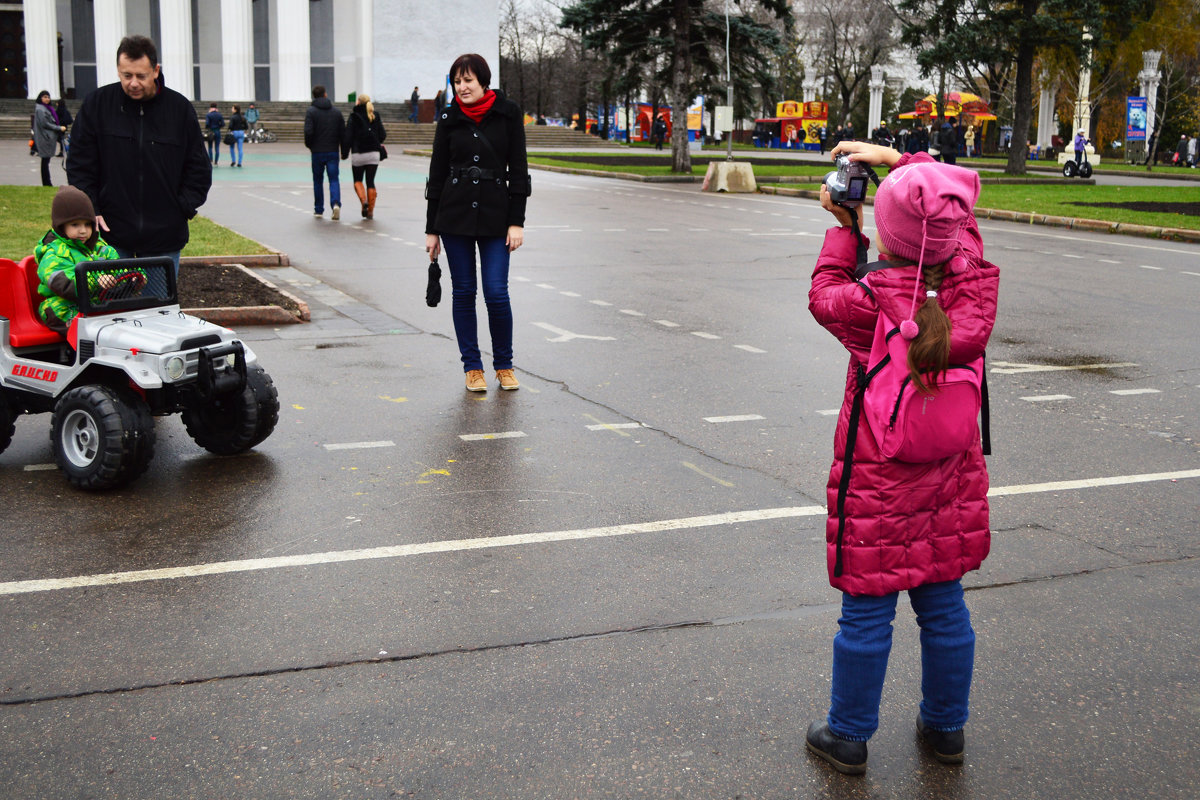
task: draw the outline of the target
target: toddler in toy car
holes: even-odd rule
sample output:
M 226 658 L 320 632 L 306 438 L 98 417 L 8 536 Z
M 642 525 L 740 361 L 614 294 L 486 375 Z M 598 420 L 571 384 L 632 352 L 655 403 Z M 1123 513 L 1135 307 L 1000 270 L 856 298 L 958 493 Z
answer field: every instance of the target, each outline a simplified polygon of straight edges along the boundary
M 119 258 L 116 250 L 101 239 L 95 225 L 95 215 L 92 203 L 85 193 L 71 186 L 62 186 L 52 202 L 52 227 L 37 244 L 34 250 L 40 282 L 38 291 L 45 298 L 39 306 L 39 315 L 49 328 L 65 332 L 72 319 L 79 313 L 75 265 L 84 262 Z M 99 286 L 104 287 L 106 283 L 115 284 L 116 276 L 98 275 Z

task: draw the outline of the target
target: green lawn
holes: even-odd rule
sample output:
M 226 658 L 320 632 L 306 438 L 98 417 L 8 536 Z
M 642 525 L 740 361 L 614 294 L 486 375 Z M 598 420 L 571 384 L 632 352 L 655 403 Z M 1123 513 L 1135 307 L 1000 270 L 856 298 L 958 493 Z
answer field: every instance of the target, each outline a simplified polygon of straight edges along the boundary
M 1141 187 L 1062 185 L 1035 186 L 1031 185 L 984 185 L 978 203 L 980 207 L 1144 225 L 1158 227 L 1170 227 L 1200 230 L 1200 217 L 1178 213 L 1152 212 L 1123 209 L 1116 206 L 1093 206 L 1080 203 L 1101 203 L 1110 204 L 1148 202 L 1158 203 L 1162 202 L 1200 204 L 1200 187 L 1183 185 L 1165 190 L 1161 187 Z
M 10 186 L 0 186 L 0 218 L 5 221 L 0 227 L 0 257 L 18 260 L 33 253 L 34 247 L 50 227 L 50 208 L 56 189 L 37 186 Z M 236 255 L 267 254 L 270 250 L 199 215 L 190 222 L 190 241 L 182 253 L 186 256 Z

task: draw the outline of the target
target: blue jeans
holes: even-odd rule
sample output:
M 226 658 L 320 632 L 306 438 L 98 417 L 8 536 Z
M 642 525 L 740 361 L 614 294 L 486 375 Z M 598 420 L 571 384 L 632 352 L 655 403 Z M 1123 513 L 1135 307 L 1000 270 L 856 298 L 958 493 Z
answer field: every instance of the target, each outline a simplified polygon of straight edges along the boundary
M 493 237 L 474 237 L 443 234 L 441 238 L 448 264 L 452 287 L 452 315 L 458 344 L 465 371 L 483 369 L 477 331 L 476 304 L 477 285 L 475 252 L 478 247 L 482 286 L 493 350 L 493 365 L 495 369 L 511 369 L 513 365 L 513 320 L 508 291 L 508 278 L 510 258 L 505 236 Z
M 206 147 L 209 159 L 213 164 L 217 163 L 219 158 L 221 143 L 221 134 L 219 129 L 211 129 L 213 138 L 206 141 Z
M 320 214 L 324 212 L 324 197 L 323 180 L 326 173 L 329 179 L 329 197 L 331 206 L 341 206 L 339 175 L 339 154 L 336 150 L 331 152 L 313 152 L 311 156 L 314 194 L 314 212 Z
M 235 139 L 235 143 L 229 145 L 230 151 L 230 158 L 232 163 L 240 165 L 243 159 L 243 150 L 245 130 L 230 131 Z M 236 148 L 236 159 L 235 156 L 235 146 Z
M 171 258 L 174 264 L 175 274 L 177 279 L 179 272 L 181 251 L 155 252 L 146 252 L 113 246 L 117 252 L 119 257 L 123 259 L 149 257 L 166 257 Z
M 857 741 L 867 741 L 878 728 L 878 713 L 892 637 L 892 629 L 898 594 L 894 593 L 883 597 L 843 595 L 842 616 L 839 620 L 840 630 L 834 639 L 831 703 L 828 719 L 830 730 L 839 737 Z M 968 700 L 973 669 L 975 637 L 960 581 L 924 585 L 907 592 L 919 624 L 922 661 L 922 689 L 921 716 L 927 726 L 935 730 L 948 731 L 963 729 L 968 717 Z

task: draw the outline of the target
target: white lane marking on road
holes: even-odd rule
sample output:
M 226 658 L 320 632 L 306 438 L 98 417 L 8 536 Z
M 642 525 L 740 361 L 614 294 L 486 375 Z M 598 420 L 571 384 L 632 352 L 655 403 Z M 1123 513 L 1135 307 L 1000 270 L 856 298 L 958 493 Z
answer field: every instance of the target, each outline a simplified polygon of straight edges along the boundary
M 544 322 L 535 322 L 531 324 L 558 335 L 554 338 L 546 339 L 550 342 L 563 342 L 575 339 L 587 339 L 601 341 L 613 341 L 616 337 L 606 336 L 599 336 L 583 334 L 578 334 L 565 330 Z
M 665 228 L 646 228 L 645 230 L 648 232 L 669 232 L 669 229 Z
M 612 431 L 622 429 L 631 429 L 644 427 L 641 423 L 632 422 L 630 423 L 607 423 L 588 425 L 585 427 L 590 431 L 596 431 L 607 430 Z
M 805 237 L 823 235 L 809 232 L 789 232 L 785 233 L 773 232 L 766 232 L 762 233 L 751 233 L 750 236 L 759 237 L 773 237 L 788 236 Z
M 1076 254 L 1067 253 L 1058 254 L 1058 257 L 1064 258 L 1079 259 L 1083 259 L 1084 256 Z
M 818 410 L 815 412 L 819 415 L 828 416 L 835 416 L 841 413 L 839 408 L 835 408 L 833 409 L 826 409 Z
M 718 335 L 702 331 L 692 331 L 692 335 L 702 338 L 712 340 L 716 340 L 723 338 Z
M 511 280 L 523 282 L 530 282 L 531 280 L 530 278 L 522 276 L 512 276 Z
M 631 309 L 619 309 L 619 313 L 637 317 L 642 317 L 646 315 L 642 312 Z
M 589 301 L 589 302 L 598 306 L 607 307 L 614 305 L 610 302 L 594 299 Z
M 556 287 L 552 285 L 545 283 L 539 283 L 534 286 L 545 289 L 555 289 Z
M 579 293 L 571 291 L 561 291 L 560 294 L 569 297 L 582 297 Z
M 1181 271 L 1181 274 L 1198 277 L 1200 277 L 1200 273 L 1187 271 Z
M 1130 362 L 1121 362 L 1090 364 L 1064 365 L 1045 365 L 998 361 L 994 361 L 990 371 L 994 374 L 1013 374 L 1039 372 L 1121 368 L 1138 366 L 1138 364 Z
M 626 232 L 627 229 L 623 228 L 605 228 L 602 232 Z
M 0 596 L 171 579 L 368 560 L 374 560 L 481 549 L 597 539 L 669 531 L 694 529 L 751 522 L 826 515 L 825 505 L 813 505 L 752 510 L 593 528 L 457 540 L 446 540 L 414 544 L 199 564 L 177 567 L 86 575 L 51 579 L 38 579 L 0 583 Z M 1153 482 L 1200 478 L 1200 469 L 1182 471 L 1128 475 L 991 488 L 989 497 L 1056 492 Z
M 1072 396 L 1064 394 L 1056 394 L 1052 395 L 1026 396 L 1019 398 L 1025 401 L 1032 402 L 1043 402 L 1060 401 L 1073 399 Z
M 382 441 L 374 441 L 326 444 L 323 446 L 327 450 L 343 450 L 394 447 L 395 443 L 390 440 L 384 440 Z
M 1118 265 L 1124 262 L 1116 260 L 1108 259 L 1098 259 L 1101 263 L 1105 263 Z
M 506 431 L 504 432 L 473 434 L 462 434 L 458 437 L 465 441 L 479 441 L 514 438 L 522 438 L 528 435 L 521 431 Z
M 753 346 L 740 344 L 738 345 L 734 345 L 735 348 L 743 350 L 747 352 L 758 354 L 762 354 L 768 352 L 764 350 Z
M 702 418 L 709 423 L 723 423 L 761 420 L 765 419 L 763 416 L 755 414 L 745 414 L 743 415 L 735 415 L 708 417 Z
M 680 324 L 669 320 L 663 319 L 658 319 L 653 321 L 654 322 L 665 327 L 671 328 L 680 327 Z
M 694 464 L 685 461 L 680 463 L 685 467 L 710 480 L 718 484 L 727 488 L 732 488 L 736 485 L 713 475 L 703 470 Z
M 1116 395 L 1125 396 L 1160 393 L 1162 391 L 1154 388 L 1137 388 L 1135 389 L 1113 390 L 1109 393 Z
M 1151 270 L 1160 271 L 1164 268 L 1150 265 L 1139 265 L 1139 268 L 1144 269 Z
M 55 470 L 58 468 L 56 464 L 52 463 L 41 463 L 39 464 L 31 464 L 23 466 L 24 471 L 46 471 Z

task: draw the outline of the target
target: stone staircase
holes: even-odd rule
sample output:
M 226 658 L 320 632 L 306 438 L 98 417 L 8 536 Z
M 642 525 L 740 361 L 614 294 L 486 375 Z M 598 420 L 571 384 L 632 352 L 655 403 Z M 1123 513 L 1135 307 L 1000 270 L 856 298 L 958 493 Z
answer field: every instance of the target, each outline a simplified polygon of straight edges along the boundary
M 379 103 L 375 107 L 387 131 L 387 144 L 400 150 L 407 148 L 431 148 L 435 127 L 432 121 L 414 124 L 407 121 L 408 103 Z M 256 103 L 260 116 L 260 124 L 277 134 L 279 142 L 301 143 L 303 139 L 303 122 L 309 103 L 305 101 Z M 527 149 L 617 147 L 621 146 L 578 131 L 559 127 L 527 125 L 526 129 Z M 0 139 L 29 139 L 29 116 L 33 111 L 34 101 L 15 99 L 0 99 Z M 197 101 L 193 103 L 201 122 L 207 113 L 209 101 Z M 422 118 L 433 119 L 432 101 L 422 101 Z M 67 105 L 73 116 L 81 104 L 81 100 L 68 100 Z M 219 103 L 222 114 L 228 119 L 232 102 Z M 335 103 L 336 107 L 348 114 L 351 107 L 348 103 Z M 244 114 L 249 101 L 238 103 Z

